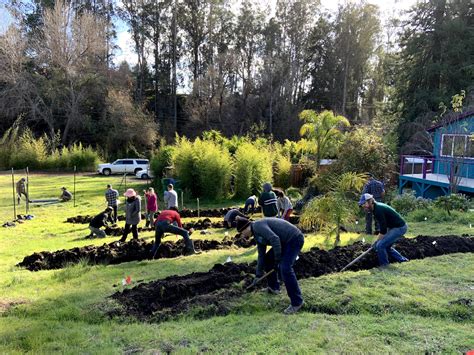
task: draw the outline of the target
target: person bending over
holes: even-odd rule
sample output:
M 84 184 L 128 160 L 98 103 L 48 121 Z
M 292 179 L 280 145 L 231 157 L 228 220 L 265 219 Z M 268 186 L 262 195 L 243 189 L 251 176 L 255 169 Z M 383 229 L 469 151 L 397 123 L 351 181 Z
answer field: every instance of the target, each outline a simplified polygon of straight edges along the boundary
M 267 218 L 253 222 L 248 219 L 237 217 L 237 231 L 241 233 L 244 237 L 249 237 L 253 235 L 257 244 L 258 254 L 256 276 L 252 284 L 255 285 L 257 279 L 263 276 L 265 270 L 269 271 L 274 270 L 268 277 L 268 292 L 274 294 L 280 293 L 280 284 L 278 280 L 278 275 L 280 272 L 285 285 L 291 303 L 284 311 L 285 314 L 293 314 L 299 311 L 304 303 L 293 266 L 296 259 L 304 244 L 304 237 L 302 232 L 296 227 L 290 223 L 284 220 L 276 218 Z M 267 252 L 266 253 L 267 246 L 273 247 Z
M 373 246 L 377 254 L 380 266 L 384 267 L 389 265 L 389 256 L 399 262 L 405 262 L 409 260 L 400 254 L 392 245 L 398 240 L 407 232 L 408 226 L 401 216 L 392 207 L 380 202 L 376 202 L 371 194 L 363 193 L 359 201 L 359 206 L 363 207 L 365 211 L 370 211 L 378 223 L 380 228 L 380 231 L 377 239 Z

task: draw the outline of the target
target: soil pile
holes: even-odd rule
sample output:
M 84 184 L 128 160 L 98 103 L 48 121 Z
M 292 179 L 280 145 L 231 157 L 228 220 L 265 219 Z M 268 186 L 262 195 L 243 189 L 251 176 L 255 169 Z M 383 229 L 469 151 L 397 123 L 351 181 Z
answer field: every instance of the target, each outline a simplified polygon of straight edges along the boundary
M 198 217 L 224 217 L 225 215 L 231 208 L 223 208 L 219 209 L 200 210 L 198 214 L 198 210 L 184 209 L 179 211 L 181 218 Z M 79 215 L 74 217 L 70 217 L 66 219 L 66 223 L 74 223 L 85 224 L 90 222 L 94 216 L 88 215 L 83 216 Z M 119 221 L 125 221 L 125 216 L 121 215 L 117 217 Z M 255 213 L 261 213 L 261 207 L 255 208 Z M 296 217 L 289 217 L 293 218 L 292 223 L 297 222 L 298 218 Z M 145 219 L 145 215 L 142 213 L 142 219 Z M 242 208 L 238 209 L 243 212 Z M 159 212 L 155 214 L 159 216 Z M 217 228 L 222 228 L 220 227 L 214 227 Z
M 212 306 L 214 314 L 226 314 L 229 310 L 225 305 L 230 299 L 241 296 L 246 290 L 242 287 L 229 287 L 234 284 L 239 283 L 245 284 L 252 278 L 255 271 L 255 263 L 250 264 L 239 264 L 227 263 L 223 265 L 217 263 L 209 272 L 194 273 L 182 276 L 174 276 L 144 284 L 116 293 L 110 296 L 122 305 L 121 310 L 114 313 L 136 317 L 140 319 L 147 319 L 162 320 L 174 315 L 182 313 L 198 305 Z M 308 252 L 300 255 L 299 259 L 295 264 L 295 271 L 298 278 L 315 277 L 330 273 L 337 272 L 364 251 L 368 249 L 371 245 L 358 242 L 350 246 L 340 247 L 327 251 L 314 248 Z M 435 237 L 419 236 L 413 239 L 403 239 L 395 245 L 399 251 L 409 259 L 419 259 L 446 254 L 462 252 L 474 252 L 474 238 L 451 236 Z M 379 266 L 375 252 L 371 252 L 357 264 L 353 265 L 352 270 L 370 269 Z
M 119 264 L 125 262 L 145 260 L 149 258 L 153 242 L 147 242 L 142 239 L 131 239 L 129 242 L 121 243 L 117 241 L 99 246 L 95 246 L 91 245 L 79 248 L 74 248 L 67 250 L 60 250 L 53 252 L 44 251 L 27 256 L 17 266 L 26 268 L 31 271 L 45 270 L 62 268 L 68 265 L 79 263 L 81 261 L 86 261 L 91 264 Z M 216 240 L 194 240 L 195 249 L 203 251 L 226 249 L 230 248 L 234 245 L 241 247 L 252 246 L 252 240 L 243 238 L 239 234 L 233 238 L 227 238 L 220 242 Z M 186 250 L 184 240 L 180 238 L 177 242 L 172 242 L 168 241 L 162 242 L 157 253 L 156 258 L 173 258 L 184 255 Z

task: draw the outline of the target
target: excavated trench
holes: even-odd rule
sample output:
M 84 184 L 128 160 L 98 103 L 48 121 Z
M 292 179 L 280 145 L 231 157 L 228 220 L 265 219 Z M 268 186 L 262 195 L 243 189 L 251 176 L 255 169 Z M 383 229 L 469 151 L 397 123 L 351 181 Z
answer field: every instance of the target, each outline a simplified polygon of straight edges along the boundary
M 131 316 L 144 320 L 161 321 L 197 308 L 203 307 L 206 316 L 219 315 L 224 315 L 230 312 L 229 304 L 246 292 L 245 287 L 251 280 L 255 271 L 255 263 L 249 264 L 225 263 L 227 264 L 217 264 L 207 272 L 199 272 L 181 276 L 171 276 L 164 279 L 142 284 L 130 289 L 126 289 L 121 292 L 117 292 L 110 297 L 119 303 L 119 307 L 110 313 L 111 316 Z M 316 277 L 331 273 L 337 272 L 371 246 L 358 242 L 352 245 L 344 247 L 337 247 L 328 251 L 313 248 L 308 252 L 300 254 L 294 268 L 298 278 Z M 402 239 L 396 245 L 397 249 L 410 260 L 436 256 L 453 253 L 461 253 L 474 252 L 474 238 L 454 236 L 431 237 L 427 236 L 419 236 L 412 239 Z M 375 252 L 371 252 L 358 263 L 352 266 L 351 270 L 370 269 L 379 266 Z
M 59 269 L 72 264 L 76 264 L 82 261 L 86 261 L 90 264 L 118 264 L 126 262 L 146 260 L 149 257 L 153 242 L 147 242 L 142 239 L 132 239 L 128 242 L 122 243 L 116 241 L 111 243 L 98 246 L 91 245 L 82 247 L 78 247 L 67 250 L 59 250 L 54 252 L 42 251 L 25 257 L 17 266 L 26 268 L 31 271 L 47 270 L 52 269 Z M 255 244 L 253 238 L 245 238 L 238 234 L 234 237 L 225 239 L 221 242 L 214 240 L 194 240 L 195 249 L 203 251 L 232 248 L 234 246 L 242 248 L 247 248 Z M 180 239 L 176 242 L 165 241 L 161 243 L 156 258 L 173 258 L 184 255 L 185 251 L 185 245 L 183 239 Z

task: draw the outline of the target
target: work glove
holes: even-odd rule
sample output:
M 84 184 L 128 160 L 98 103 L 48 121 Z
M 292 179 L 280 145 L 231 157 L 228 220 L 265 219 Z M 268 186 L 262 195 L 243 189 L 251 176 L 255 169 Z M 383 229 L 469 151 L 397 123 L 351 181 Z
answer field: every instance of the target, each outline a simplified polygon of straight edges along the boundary
M 255 276 L 252 281 L 247 288 L 255 288 L 253 287 L 257 286 L 259 278 L 258 276 Z

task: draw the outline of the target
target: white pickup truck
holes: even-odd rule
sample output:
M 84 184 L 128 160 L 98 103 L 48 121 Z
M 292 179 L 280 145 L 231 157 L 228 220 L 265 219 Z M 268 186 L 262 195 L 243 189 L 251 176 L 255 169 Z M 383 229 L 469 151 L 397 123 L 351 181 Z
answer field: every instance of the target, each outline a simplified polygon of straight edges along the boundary
M 149 159 L 142 159 L 128 158 L 126 159 L 119 159 L 113 162 L 114 163 L 99 164 L 97 170 L 98 173 L 103 175 L 108 176 L 112 174 L 127 174 L 125 173 L 136 174 L 142 170 L 148 169 L 149 165 Z

